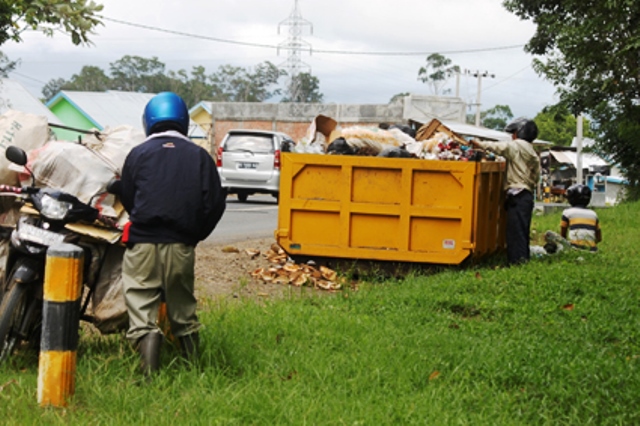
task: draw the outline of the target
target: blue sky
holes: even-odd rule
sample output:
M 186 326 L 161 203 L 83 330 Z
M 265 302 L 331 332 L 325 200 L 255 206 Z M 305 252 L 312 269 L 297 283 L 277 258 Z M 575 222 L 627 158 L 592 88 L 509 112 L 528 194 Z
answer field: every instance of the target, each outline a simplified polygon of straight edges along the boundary
M 524 52 L 522 47 L 535 32 L 534 26 L 507 12 L 499 0 L 326 0 L 320 1 L 298 0 L 298 8 L 303 18 L 311 24 L 300 27 L 302 38 L 312 49 L 301 54 L 301 59 L 320 80 L 320 90 L 328 103 L 386 103 L 395 93 L 406 92 L 427 95 L 434 93 L 431 88 L 417 79 L 419 68 L 425 64 L 428 54 L 437 52 L 445 55 L 463 70 L 487 72 L 495 77 L 483 78 L 480 99 L 482 110 L 498 105 L 509 105 L 516 116 L 533 116 L 545 106 L 555 103 L 554 88 L 531 69 L 532 57 Z M 0 49 L 13 60 L 20 59 L 21 65 L 11 76 L 40 97 L 42 85 L 54 78 L 69 78 L 86 64 L 108 69 L 110 64 L 125 55 L 156 57 L 171 70 L 186 69 L 202 64 L 210 74 L 223 64 L 249 67 L 268 60 L 279 66 L 287 61 L 287 51 L 274 47 L 287 42 L 290 26 L 278 25 L 291 15 L 296 0 L 244 1 L 230 0 L 207 1 L 193 0 L 104 0 L 103 15 L 108 18 L 92 38 L 93 46 L 74 46 L 63 33 L 50 38 L 38 32 L 26 32 L 22 43 L 5 43 Z M 470 105 L 477 103 L 477 78 L 467 75 L 460 78 L 460 97 Z M 456 80 L 452 78 L 447 87 L 455 94 Z M 137 25 L 169 31 L 150 30 Z M 126 25 L 112 20 L 128 22 L 135 25 Z M 175 32 L 200 36 L 190 37 Z M 468 112 L 475 113 L 475 105 Z

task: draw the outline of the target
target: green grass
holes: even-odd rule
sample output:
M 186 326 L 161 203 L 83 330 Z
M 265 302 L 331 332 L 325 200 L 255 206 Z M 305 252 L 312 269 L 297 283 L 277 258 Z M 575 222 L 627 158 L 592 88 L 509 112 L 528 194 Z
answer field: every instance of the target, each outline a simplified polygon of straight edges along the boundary
M 104 337 L 85 333 L 81 336 L 75 396 L 67 409 L 41 409 L 36 402 L 37 366 L 33 356 L 17 356 L 0 369 L 0 419 L 9 424 L 363 424 L 488 424 L 509 425 L 532 424 L 640 424 L 638 400 L 640 393 L 640 287 L 638 283 L 640 227 L 640 203 L 599 210 L 604 236 L 598 255 L 573 251 L 537 259 L 516 268 L 495 267 L 495 260 L 464 270 L 447 270 L 428 276 L 410 276 L 402 280 L 362 283 L 357 291 L 347 290 L 329 297 L 293 291 L 289 299 L 269 302 L 209 303 L 202 311 L 204 351 L 201 368 L 188 368 L 179 361 L 176 350 L 168 345 L 163 354 L 163 371 L 150 383 L 141 382 L 137 369 L 137 357 L 121 336 Z M 534 218 L 538 233 L 558 228 L 560 213 Z

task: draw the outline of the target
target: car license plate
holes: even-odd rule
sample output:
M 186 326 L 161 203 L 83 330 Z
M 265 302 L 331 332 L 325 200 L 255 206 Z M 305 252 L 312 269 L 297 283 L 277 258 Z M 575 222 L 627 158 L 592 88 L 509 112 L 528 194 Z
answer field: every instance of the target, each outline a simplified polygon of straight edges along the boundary
M 258 164 L 259 163 L 251 162 L 242 162 L 238 163 L 238 168 L 243 169 L 256 169 Z
M 42 229 L 35 226 L 24 223 L 19 224 L 18 236 L 19 238 L 25 240 L 33 242 L 47 246 L 51 246 L 55 244 L 63 242 L 65 236 L 57 233 Z

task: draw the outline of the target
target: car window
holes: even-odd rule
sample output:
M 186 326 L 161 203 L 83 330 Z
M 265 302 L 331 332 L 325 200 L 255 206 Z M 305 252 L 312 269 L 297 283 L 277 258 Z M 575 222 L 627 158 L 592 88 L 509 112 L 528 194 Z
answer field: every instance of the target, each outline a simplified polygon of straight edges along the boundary
M 247 151 L 257 153 L 272 153 L 274 150 L 272 138 L 270 136 L 254 135 L 230 135 L 225 144 L 224 150 L 229 152 L 238 151 Z

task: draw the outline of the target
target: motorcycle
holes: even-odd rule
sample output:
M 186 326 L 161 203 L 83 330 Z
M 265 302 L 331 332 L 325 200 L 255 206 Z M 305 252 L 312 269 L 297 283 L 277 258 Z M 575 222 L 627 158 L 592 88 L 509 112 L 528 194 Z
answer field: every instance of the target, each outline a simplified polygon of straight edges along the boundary
M 0 195 L 18 197 L 23 203 L 16 226 L 10 232 L 4 281 L 0 286 L 0 363 L 7 359 L 21 343 L 28 343 L 33 349 L 39 350 L 42 320 L 43 290 L 47 247 L 64 242 L 77 245 L 84 250 L 83 281 L 84 294 L 80 309 L 80 319 L 91 323 L 95 322 L 95 317 L 86 313 L 106 258 L 113 243 L 96 237 L 94 233 L 82 231 L 89 227 L 98 226 L 118 238 L 120 232 L 114 219 L 102 216 L 98 209 L 82 202 L 71 194 L 50 188 L 39 188 L 35 186 L 35 178 L 27 167 L 27 154 L 21 149 L 10 145 L 5 152 L 9 161 L 22 167 L 32 175 L 32 185 L 21 187 L 0 185 Z

